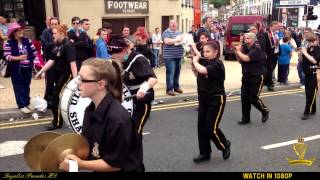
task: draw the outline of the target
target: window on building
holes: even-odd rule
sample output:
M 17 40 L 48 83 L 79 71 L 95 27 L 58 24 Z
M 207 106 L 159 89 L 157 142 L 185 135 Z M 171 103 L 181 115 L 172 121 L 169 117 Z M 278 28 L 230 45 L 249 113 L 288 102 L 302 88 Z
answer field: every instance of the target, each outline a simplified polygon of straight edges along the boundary
M 3 15 L 7 17 L 8 18 L 25 19 L 24 9 L 23 0 L 0 0 L 0 9 L 1 15 Z

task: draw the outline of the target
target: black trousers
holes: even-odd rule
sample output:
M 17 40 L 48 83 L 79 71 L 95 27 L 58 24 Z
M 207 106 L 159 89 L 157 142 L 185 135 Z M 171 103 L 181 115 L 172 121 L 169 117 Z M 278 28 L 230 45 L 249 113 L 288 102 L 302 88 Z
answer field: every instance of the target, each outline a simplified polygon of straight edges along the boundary
M 290 70 L 289 65 L 290 64 L 284 64 L 282 65 L 278 64 L 278 82 L 282 83 L 286 83 L 288 82 L 289 68 Z
M 272 51 L 272 53 L 268 54 L 266 62 L 267 66 L 266 73 L 265 72 L 265 77 L 264 84 L 269 87 L 272 86 L 274 86 L 273 79 L 273 73 L 277 64 L 278 59 L 278 55 L 273 53 Z
M 317 83 L 317 79 L 316 75 L 306 75 L 305 78 L 305 88 L 306 102 L 304 114 L 306 115 L 313 114 L 316 112 L 316 97 L 318 89 Z
M 141 158 L 142 157 L 143 157 L 143 147 L 142 143 L 143 135 L 143 128 L 146 122 L 149 118 L 151 110 L 151 102 L 140 102 L 136 100 L 134 102 L 134 109 L 133 114 L 132 116 L 134 121 L 135 127 L 135 129 L 137 133 L 138 138 L 137 140 L 138 146 L 141 146 L 141 152 L 139 152 Z M 142 159 L 141 166 L 140 168 L 143 173 L 145 171 L 145 167 L 143 162 L 143 158 Z
M 226 96 L 224 95 L 219 95 L 221 96 L 203 97 L 199 96 L 199 101 L 198 124 L 198 137 L 200 154 L 209 154 L 212 152 L 210 144 L 210 140 L 212 140 L 217 148 L 217 149 L 222 150 L 224 150 L 227 141 L 225 136 L 219 127 L 219 125 L 221 121 L 225 106 L 226 100 Z
M 53 94 L 55 81 L 55 74 L 53 69 L 52 68 L 50 69 L 46 72 L 45 81 L 45 85 L 46 85 L 45 89 L 45 93 L 44 98 L 48 103 L 48 108 L 51 109 L 52 109 Z
M 135 101 L 134 104 L 135 108 L 134 106 L 133 116 L 132 114 L 135 124 L 136 128 L 136 132 L 139 134 L 142 134 L 143 128 L 146 122 L 149 118 L 151 110 L 151 102 L 146 103 L 138 102 Z
M 59 73 L 55 72 L 55 74 L 54 81 L 55 85 L 53 89 L 52 104 L 53 118 L 52 123 L 54 126 L 61 127 L 63 124 L 63 120 L 60 111 L 59 106 L 60 98 L 60 94 L 61 92 L 67 84 L 72 78 L 72 75 L 68 74 Z
M 241 93 L 242 113 L 242 121 L 250 121 L 250 117 L 251 105 L 253 105 L 264 115 L 269 112 L 269 109 L 267 108 L 259 97 L 261 90 L 263 86 L 263 80 L 264 76 L 262 75 L 259 75 L 255 76 L 243 76 L 242 79 Z

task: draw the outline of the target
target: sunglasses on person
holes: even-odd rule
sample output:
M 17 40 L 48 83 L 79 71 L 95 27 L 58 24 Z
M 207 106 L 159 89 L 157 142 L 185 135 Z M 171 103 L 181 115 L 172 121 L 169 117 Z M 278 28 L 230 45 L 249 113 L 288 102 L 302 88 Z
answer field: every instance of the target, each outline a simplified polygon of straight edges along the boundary
M 77 23 L 77 25 L 81 23 L 79 22 L 72 22 L 73 25 L 76 25 Z

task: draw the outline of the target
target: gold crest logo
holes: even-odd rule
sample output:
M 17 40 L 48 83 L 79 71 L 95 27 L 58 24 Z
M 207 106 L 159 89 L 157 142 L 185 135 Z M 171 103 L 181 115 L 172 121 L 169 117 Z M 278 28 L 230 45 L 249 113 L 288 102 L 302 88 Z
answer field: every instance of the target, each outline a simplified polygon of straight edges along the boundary
M 133 72 L 130 71 L 129 74 L 129 80 L 133 80 L 136 79 L 136 78 L 133 73 Z
M 297 155 L 299 159 L 296 160 L 294 159 L 287 158 L 289 164 L 292 165 L 297 165 L 299 164 L 304 165 L 311 166 L 315 158 L 310 159 L 306 160 L 304 159 L 308 146 L 308 145 L 304 143 L 304 139 L 303 137 L 299 137 L 297 140 L 298 142 L 293 145 L 293 149 L 296 154 Z
M 97 158 L 100 158 L 99 148 L 98 150 L 99 145 L 96 141 L 94 144 L 94 146 L 92 150 L 92 154 L 91 152 L 92 156 L 93 156 Z

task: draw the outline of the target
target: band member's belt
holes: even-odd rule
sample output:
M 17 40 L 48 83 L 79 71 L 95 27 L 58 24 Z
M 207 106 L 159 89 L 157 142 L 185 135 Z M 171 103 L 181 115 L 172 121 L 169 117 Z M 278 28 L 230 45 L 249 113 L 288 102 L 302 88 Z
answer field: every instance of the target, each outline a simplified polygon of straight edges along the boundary
M 137 85 L 127 86 L 129 90 L 136 90 L 140 88 L 141 84 Z

